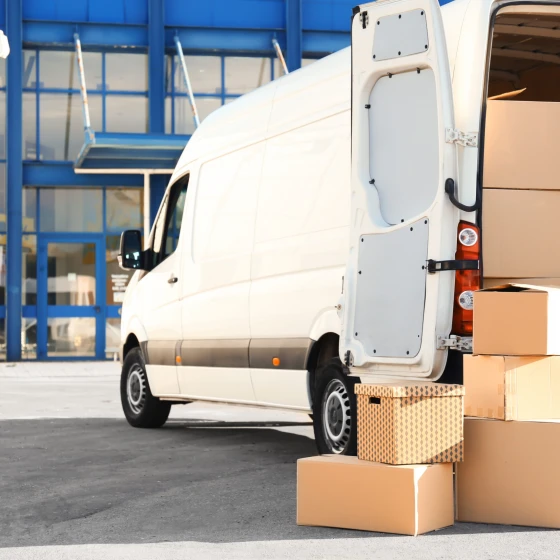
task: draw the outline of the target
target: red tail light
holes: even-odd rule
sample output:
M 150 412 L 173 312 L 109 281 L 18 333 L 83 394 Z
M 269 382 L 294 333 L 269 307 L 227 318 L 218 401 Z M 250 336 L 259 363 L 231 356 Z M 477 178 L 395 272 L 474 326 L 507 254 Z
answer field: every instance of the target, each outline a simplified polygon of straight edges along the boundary
M 453 317 L 452 334 L 467 336 L 472 335 L 473 329 L 473 298 L 474 292 L 480 288 L 480 270 L 463 270 L 461 271 L 456 271 L 455 283 Z M 467 222 L 461 221 L 458 228 L 458 240 L 456 256 L 456 260 L 480 260 L 480 233 L 477 227 Z

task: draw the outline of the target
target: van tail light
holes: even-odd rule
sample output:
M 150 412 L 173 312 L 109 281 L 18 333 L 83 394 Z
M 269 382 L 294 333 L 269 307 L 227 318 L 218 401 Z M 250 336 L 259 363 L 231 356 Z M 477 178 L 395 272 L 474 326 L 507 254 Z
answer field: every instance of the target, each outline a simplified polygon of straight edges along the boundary
M 453 316 L 452 333 L 457 335 L 468 336 L 472 335 L 473 331 L 473 306 L 474 292 L 480 289 L 481 285 L 480 274 L 480 270 L 456 270 L 455 282 Z M 460 221 L 458 229 L 458 239 L 456 256 L 456 260 L 480 260 L 480 235 L 479 228 L 474 225 L 464 221 Z

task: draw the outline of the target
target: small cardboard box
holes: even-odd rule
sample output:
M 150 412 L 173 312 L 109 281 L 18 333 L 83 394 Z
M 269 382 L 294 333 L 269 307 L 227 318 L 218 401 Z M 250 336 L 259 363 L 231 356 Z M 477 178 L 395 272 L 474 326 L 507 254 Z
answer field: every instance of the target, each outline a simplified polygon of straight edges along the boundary
M 557 217 L 560 213 L 560 191 L 541 191 L 494 189 L 484 189 L 483 198 L 484 210 L 482 220 L 482 246 L 484 277 L 503 278 L 560 277 L 560 259 L 553 257 L 560 253 L 560 221 Z
M 560 160 L 557 155 L 560 150 L 560 140 L 557 129 L 557 124 L 560 120 L 560 103 L 525 101 L 491 100 L 487 103 L 484 168 L 484 188 L 560 190 Z
M 497 419 L 509 421 L 514 420 L 518 421 L 560 419 L 560 356 L 547 357 L 479 356 L 464 355 L 465 416 Z
M 465 461 L 457 466 L 457 520 L 467 522 L 519 525 L 553 528 L 560 528 L 560 477 L 557 470 L 560 460 L 560 423 L 528 422 L 509 422 L 472 418 L 466 418 L 465 423 Z
M 397 465 L 456 462 L 463 460 L 463 403 L 464 387 L 459 385 L 447 385 L 425 382 L 406 386 L 394 384 L 359 384 L 355 386 L 358 420 L 357 425 L 358 455 L 360 459 Z
M 391 466 L 359 460 L 355 457 L 341 456 L 323 456 L 300 459 L 297 463 L 297 524 L 302 525 L 343 528 L 410 535 L 417 535 L 452 525 L 454 521 L 453 486 L 453 472 L 451 464 L 397 466 Z M 333 489 L 339 484 L 344 488 L 333 497 Z
M 541 355 L 560 355 L 560 288 L 525 285 L 521 284 L 509 284 L 474 292 L 473 340 L 473 354 L 540 356 Z

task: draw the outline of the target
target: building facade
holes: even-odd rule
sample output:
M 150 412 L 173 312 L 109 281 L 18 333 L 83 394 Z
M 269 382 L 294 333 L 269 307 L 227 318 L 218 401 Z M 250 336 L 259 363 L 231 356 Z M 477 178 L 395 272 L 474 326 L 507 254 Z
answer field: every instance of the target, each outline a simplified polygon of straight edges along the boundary
M 180 136 L 186 142 L 195 129 L 176 42 L 182 47 L 201 120 L 222 105 L 284 74 L 272 42 L 277 39 L 291 71 L 348 45 L 353 0 L 101 0 L 0 0 L 0 26 L 10 39 L 11 54 L 0 66 L 0 359 L 101 359 L 113 357 L 118 349 L 121 300 L 130 275 L 117 266 L 119 235 L 125 229 L 141 229 L 154 219 L 169 176 L 162 171 L 149 177 L 123 168 L 123 145 L 130 139 L 144 147 L 156 146 L 163 136 Z M 96 170 L 75 169 L 85 143 L 83 104 L 75 38 L 81 42 L 91 130 L 112 139 L 113 145 L 103 151 Z

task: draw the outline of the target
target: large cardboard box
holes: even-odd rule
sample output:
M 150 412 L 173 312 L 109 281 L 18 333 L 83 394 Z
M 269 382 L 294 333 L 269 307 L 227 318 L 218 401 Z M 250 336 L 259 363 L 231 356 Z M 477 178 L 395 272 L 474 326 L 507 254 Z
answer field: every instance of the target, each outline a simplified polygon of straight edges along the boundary
M 485 277 L 483 281 L 483 288 L 490 288 L 507 284 L 512 283 L 526 284 L 535 286 L 560 287 L 560 278 L 489 278 Z
M 485 278 L 556 278 L 560 277 L 560 259 L 554 257 L 560 253 L 560 191 L 544 191 L 484 189 L 483 195 L 482 238 L 483 272 Z
M 560 288 L 548 287 L 539 287 L 517 284 L 510 284 L 474 292 L 473 338 L 473 354 L 532 356 L 560 354 Z
M 508 422 L 472 418 L 466 418 L 465 423 L 465 461 L 457 466 L 457 520 L 467 522 L 490 523 L 560 528 L 560 477 L 558 471 L 560 460 L 560 423 L 528 422 Z
M 354 529 L 410 535 L 418 535 L 454 524 L 454 507 L 453 472 L 451 464 L 392 466 L 360 460 L 356 457 L 340 456 L 324 456 L 299 459 L 297 465 L 297 525 L 305 525 Z
M 511 101 L 503 100 L 492 100 L 487 103 L 485 138 L 484 173 L 484 188 L 560 190 L 560 137 L 558 133 L 558 124 L 560 120 L 560 103 Z
M 394 384 L 359 384 L 354 387 L 357 398 L 357 417 L 358 457 L 363 460 L 376 461 L 395 465 L 404 464 L 457 462 L 463 460 L 463 403 L 464 387 L 460 385 L 448 385 L 425 382 L 418 382 L 410 385 Z
M 500 419 L 508 421 L 560 419 L 560 356 L 546 357 L 482 356 L 464 355 L 465 416 Z

